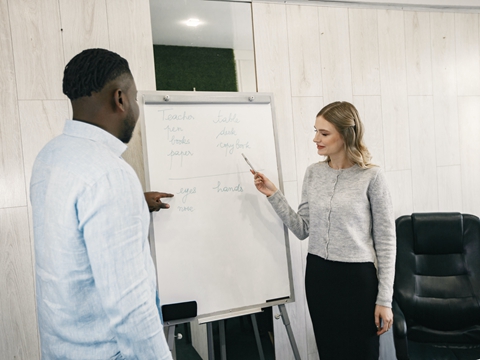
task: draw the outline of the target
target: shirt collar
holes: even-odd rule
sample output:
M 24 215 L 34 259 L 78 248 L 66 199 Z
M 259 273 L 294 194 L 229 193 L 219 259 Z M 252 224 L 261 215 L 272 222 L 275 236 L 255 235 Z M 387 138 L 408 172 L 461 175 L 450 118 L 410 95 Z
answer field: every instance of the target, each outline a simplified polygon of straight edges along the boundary
M 94 125 L 79 121 L 73 120 L 66 120 L 63 132 L 65 135 L 89 139 L 103 144 L 109 148 L 114 154 L 120 157 L 125 150 L 127 149 L 127 145 L 114 136 L 108 132 Z

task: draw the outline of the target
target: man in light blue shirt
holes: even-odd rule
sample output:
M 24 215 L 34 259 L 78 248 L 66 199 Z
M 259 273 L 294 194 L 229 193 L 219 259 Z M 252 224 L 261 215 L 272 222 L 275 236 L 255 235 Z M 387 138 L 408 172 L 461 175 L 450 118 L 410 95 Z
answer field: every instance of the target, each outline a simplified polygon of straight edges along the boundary
M 67 120 L 63 134 L 50 141 L 38 155 L 33 168 L 31 187 L 36 265 L 36 279 L 38 318 L 43 359 L 150 359 L 163 360 L 172 359 L 163 331 L 156 288 L 156 276 L 148 242 L 149 212 L 137 174 L 120 156 L 126 149 L 139 115 L 135 83 L 126 60 L 114 53 L 103 49 L 89 49 L 75 56 L 64 69 L 63 91 L 71 100 L 74 120 Z

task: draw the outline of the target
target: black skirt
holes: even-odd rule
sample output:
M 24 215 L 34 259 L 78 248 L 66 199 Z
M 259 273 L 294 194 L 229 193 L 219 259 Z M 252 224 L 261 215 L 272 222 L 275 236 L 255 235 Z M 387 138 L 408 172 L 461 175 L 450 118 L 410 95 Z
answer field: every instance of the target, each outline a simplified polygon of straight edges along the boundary
M 330 261 L 312 254 L 308 254 L 305 281 L 307 301 L 313 325 L 317 346 L 321 360 L 368 360 L 378 360 L 379 354 L 379 338 L 376 334 L 376 328 L 374 319 L 375 303 L 378 291 L 378 281 L 375 268 L 372 262 L 362 263 L 350 263 Z

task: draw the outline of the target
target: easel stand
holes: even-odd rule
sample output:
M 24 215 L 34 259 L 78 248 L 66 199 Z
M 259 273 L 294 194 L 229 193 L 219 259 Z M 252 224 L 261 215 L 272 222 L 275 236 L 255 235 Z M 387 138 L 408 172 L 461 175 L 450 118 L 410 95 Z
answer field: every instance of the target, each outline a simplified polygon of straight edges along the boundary
M 281 316 L 289 338 L 295 360 L 301 360 L 297 345 L 295 339 L 291 326 L 287 311 L 285 305 L 286 304 L 282 304 L 278 305 L 280 312 L 280 316 Z
M 220 348 L 220 360 L 227 360 L 226 353 L 226 341 L 225 324 L 225 320 L 218 320 L 219 326 Z M 213 335 L 213 322 L 210 322 L 206 324 L 207 326 L 208 355 L 208 360 L 214 360 L 215 358 L 214 346 Z M 265 358 L 258 329 L 258 327 L 255 314 L 251 314 L 251 319 L 256 341 L 257 346 L 260 358 L 260 360 L 265 360 Z
M 189 318 L 185 319 L 182 319 L 173 321 L 169 321 L 164 323 L 164 327 L 166 334 L 165 334 L 169 348 L 172 353 L 174 359 L 176 359 L 176 355 L 175 340 L 176 337 L 175 332 L 176 326 L 184 323 L 188 323 L 196 319 L 194 318 Z M 180 333 L 177 337 L 181 340 L 182 336 Z
M 278 305 L 280 312 L 279 318 L 281 317 L 287 332 L 294 356 L 295 360 L 301 360 L 300 356 L 290 322 L 286 308 L 284 304 Z M 227 360 L 226 351 L 225 320 L 219 320 L 220 353 L 220 360 Z M 215 360 L 215 356 L 213 334 L 213 322 L 208 322 L 207 324 L 208 357 L 209 360 Z M 260 359 L 261 360 L 265 360 L 265 358 L 256 320 L 255 314 L 250 314 L 251 318 Z

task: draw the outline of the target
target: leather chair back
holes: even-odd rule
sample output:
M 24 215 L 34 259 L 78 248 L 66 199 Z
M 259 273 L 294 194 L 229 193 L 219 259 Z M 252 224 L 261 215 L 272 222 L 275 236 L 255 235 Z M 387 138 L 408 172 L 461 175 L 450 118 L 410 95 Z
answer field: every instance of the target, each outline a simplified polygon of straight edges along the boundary
M 460 344 L 480 344 L 480 220 L 476 216 L 457 213 L 415 213 L 410 216 L 402 216 L 396 220 L 397 244 L 397 253 L 394 297 L 405 317 L 408 339 L 417 342 Z

